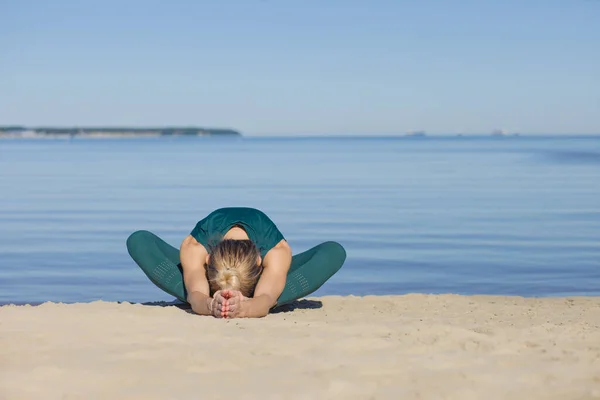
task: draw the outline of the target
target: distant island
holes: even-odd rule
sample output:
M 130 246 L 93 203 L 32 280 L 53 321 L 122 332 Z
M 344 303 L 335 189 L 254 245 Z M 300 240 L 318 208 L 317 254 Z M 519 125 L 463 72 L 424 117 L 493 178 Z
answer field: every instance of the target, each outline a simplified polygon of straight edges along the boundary
M 510 133 L 510 132 L 504 129 L 494 129 L 491 134 L 493 136 L 506 136 L 512 133 Z M 514 136 L 520 136 L 520 133 L 515 132 L 511 134 Z
M 20 137 L 24 138 L 67 137 L 133 137 L 168 136 L 241 136 L 240 132 L 231 129 L 213 128 L 187 127 L 98 127 L 42 127 L 30 128 L 22 126 L 0 126 L 0 137 Z

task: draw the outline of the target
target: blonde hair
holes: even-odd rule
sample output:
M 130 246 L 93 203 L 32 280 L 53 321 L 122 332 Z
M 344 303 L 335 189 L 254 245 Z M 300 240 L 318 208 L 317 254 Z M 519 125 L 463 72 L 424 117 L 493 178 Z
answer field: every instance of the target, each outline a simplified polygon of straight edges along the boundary
M 249 240 L 232 240 L 229 239 L 221 241 L 212 248 L 207 267 L 207 275 L 212 293 L 223 289 L 238 290 L 246 297 L 251 297 L 253 293 L 262 269 L 258 262 L 259 252 L 255 244 Z

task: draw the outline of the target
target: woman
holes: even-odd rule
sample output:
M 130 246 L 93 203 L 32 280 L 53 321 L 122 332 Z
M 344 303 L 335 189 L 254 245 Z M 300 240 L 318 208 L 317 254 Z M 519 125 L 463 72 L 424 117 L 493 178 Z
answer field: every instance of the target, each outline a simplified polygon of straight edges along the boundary
M 257 209 L 244 207 L 231 207 L 217 209 L 198 222 L 193 230 L 183 241 L 180 247 L 180 256 L 184 283 L 187 290 L 187 300 L 195 313 L 202 315 L 212 315 L 219 318 L 264 317 L 276 303 L 284 288 L 292 257 L 291 249 L 281 232 L 269 217 Z

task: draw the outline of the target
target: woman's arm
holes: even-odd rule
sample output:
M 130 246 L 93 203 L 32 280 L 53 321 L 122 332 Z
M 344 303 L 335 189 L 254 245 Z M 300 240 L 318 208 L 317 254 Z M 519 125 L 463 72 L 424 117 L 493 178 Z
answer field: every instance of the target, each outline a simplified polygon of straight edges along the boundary
M 184 282 L 187 292 L 187 300 L 195 313 L 202 315 L 213 315 L 213 300 L 210 296 L 210 291 L 208 282 L 206 276 L 205 264 L 207 256 L 207 252 L 203 245 L 198 242 L 189 234 L 182 242 L 180 250 L 180 259 L 183 271 Z
M 290 247 L 286 240 L 282 240 L 272 249 L 267 253 L 263 261 L 263 265 L 264 269 L 258 282 L 254 292 L 254 296 L 246 301 L 241 302 L 238 317 L 244 317 L 248 318 L 257 317 L 262 317 L 268 314 L 269 310 L 275 305 L 285 286 L 287 275 L 291 264 L 292 252 Z

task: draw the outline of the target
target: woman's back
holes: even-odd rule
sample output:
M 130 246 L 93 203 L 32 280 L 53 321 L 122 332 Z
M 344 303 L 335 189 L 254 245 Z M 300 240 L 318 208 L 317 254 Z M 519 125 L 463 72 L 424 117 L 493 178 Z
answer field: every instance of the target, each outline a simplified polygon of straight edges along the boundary
M 246 207 L 226 207 L 215 210 L 198 222 L 190 234 L 208 250 L 213 247 L 224 238 L 227 233 L 234 227 L 240 227 L 245 231 L 251 241 L 255 244 L 259 251 L 262 258 L 264 258 L 268 251 L 277 245 L 284 237 L 273 221 L 263 212 L 254 208 Z

